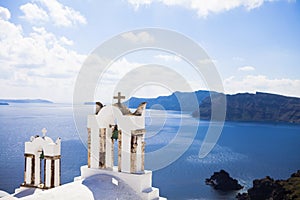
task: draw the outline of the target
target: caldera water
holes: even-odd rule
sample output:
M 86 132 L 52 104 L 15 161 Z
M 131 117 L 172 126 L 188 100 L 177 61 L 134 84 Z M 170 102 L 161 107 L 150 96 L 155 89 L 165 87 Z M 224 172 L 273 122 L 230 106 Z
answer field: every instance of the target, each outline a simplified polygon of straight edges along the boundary
M 294 172 L 300 169 L 300 125 L 271 123 L 254 123 L 226 122 L 219 138 L 212 151 L 205 158 L 199 158 L 198 154 L 209 125 L 209 121 L 200 121 L 191 117 L 189 113 L 182 113 L 175 111 L 146 110 L 146 153 L 157 151 L 165 147 L 179 135 L 180 127 L 191 128 L 195 133 L 187 134 L 182 139 L 176 140 L 184 143 L 188 140 L 193 142 L 179 158 L 160 169 L 153 170 L 153 186 L 158 187 L 161 195 L 170 199 L 234 199 L 237 192 L 243 192 L 252 186 L 252 180 L 268 176 L 277 179 L 286 179 Z M 47 135 L 55 140 L 58 136 L 62 138 L 62 147 L 61 176 L 62 184 L 73 181 L 73 178 L 80 175 L 80 166 L 87 164 L 86 137 L 84 132 L 77 133 L 80 129 L 74 121 L 72 105 L 66 104 L 12 104 L 8 106 L 0 106 L 0 189 L 12 193 L 24 180 L 24 142 L 29 141 L 32 135 L 42 135 L 41 131 L 44 126 L 48 130 Z M 244 189 L 236 192 L 226 193 L 216 191 L 209 186 L 205 185 L 205 179 L 210 177 L 214 172 L 222 169 L 226 170 L 234 178 L 238 180 Z M 165 154 L 161 155 L 164 160 L 177 149 L 168 149 Z M 144 164 L 146 169 L 153 165 L 149 161 Z

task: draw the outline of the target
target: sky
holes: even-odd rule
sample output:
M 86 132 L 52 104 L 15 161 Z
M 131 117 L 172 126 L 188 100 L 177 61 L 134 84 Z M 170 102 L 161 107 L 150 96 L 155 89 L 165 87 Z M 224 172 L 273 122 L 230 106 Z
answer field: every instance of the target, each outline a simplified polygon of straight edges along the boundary
M 246 92 L 254 93 L 258 91 L 300 97 L 300 3 L 294 0 L 222 0 L 113 0 L 109 1 L 99 0 L 0 0 L 0 98 L 32 98 L 47 99 L 56 102 L 72 102 L 74 88 L 78 74 L 86 58 L 100 45 L 111 38 L 121 33 L 151 27 L 172 30 L 188 37 L 204 49 L 214 64 L 223 82 L 224 92 L 231 94 Z M 114 90 L 114 86 L 131 70 L 148 63 L 172 66 L 178 73 L 183 75 L 193 90 L 208 89 L 200 78 L 187 69 L 189 64 L 177 56 L 166 52 L 141 50 L 130 55 L 122 56 L 112 64 L 102 80 L 99 80 L 99 86 L 95 92 L 95 99 Z M 158 84 L 137 88 L 131 95 L 135 96 L 152 97 L 171 94 L 172 90 Z M 141 42 L 149 35 L 141 34 Z

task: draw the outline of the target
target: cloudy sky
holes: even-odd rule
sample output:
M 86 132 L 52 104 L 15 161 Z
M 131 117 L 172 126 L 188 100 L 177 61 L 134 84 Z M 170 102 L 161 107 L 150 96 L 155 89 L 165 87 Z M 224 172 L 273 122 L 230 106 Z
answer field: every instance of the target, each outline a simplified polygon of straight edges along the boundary
M 250 92 L 260 91 L 300 97 L 300 3 L 292 0 L 164 0 L 115 0 L 109 1 L 87 0 L 0 0 L 0 98 L 40 98 L 47 99 L 57 102 L 72 102 L 74 86 L 79 71 L 84 61 L 91 52 L 106 40 L 120 33 L 147 27 L 164 28 L 178 32 L 192 39 L 202 47 L 213 61 L 222 79 L 225 93 Z M 102 83 L 104 88 L 109 88 L 119 80 L 113 76 L 122 77 L 128 71 L 142 64 L 146 64 L 150 59 L 139 60 L 141 52 L 134 55 L 129 55 L 118 60 L 112 65 L 111 72 L 105 75 L 107 80 Z M 159 52 L 147 52 L 144 56 L 154 58 L 151 62 L 168 65 L 176 65 L 179 70 L 187 64 L 175 56 Z M 142 89 L 139 94 L 150 97 L 168 93 L 158 86 L 154 86 L 146 91 Z M 194 77 L 187 75 L 193 89 L 205 89 L 204 85 Z M 140 38 L 147 39 L 148 34 L 141 34 Z

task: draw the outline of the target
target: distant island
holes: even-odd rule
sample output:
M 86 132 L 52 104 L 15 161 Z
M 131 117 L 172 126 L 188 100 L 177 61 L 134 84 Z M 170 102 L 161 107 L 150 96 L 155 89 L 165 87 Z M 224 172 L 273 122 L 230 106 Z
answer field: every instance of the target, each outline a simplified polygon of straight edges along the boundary
M 0 102 L 4 103 L 8 103 L 6 104 L 11 103 L 37 103 L 48 104 L 52 104 L 53 102 L 47 100 L 39 99 L 0 99 Z
M 256 122 L 279 122 L 300 124 L 300 98 L 283 96 L 281 95 L 258 92 L 255 94 L 243 93 L 232 95 L 200 90 L 195 92 L 175 92 L 168 96 L 160 96 L 156 98 L 139 98 L 133 97 L 124 103 L 129 107 L 137 107 L 142 102 L 147 102 L 147 108 L 156 109 L 160 109 L 191 112 L 193 117 L 205 120 L 211 120 L 211 98 L 215 105 L 219 105 L 218 102 L 220 99 L 225 97 L 227 102 L 226 110 L 226 121 Z M 199 107 L 199 109 L 190 103 L 190 99 L 196 95 Z
M 84 102 L 84 105 L 95 105 L 97 103 L 95 102 Z
M 4 102 L 0 102 L 0 105 L 10 105 L 8 103 Z
M 256 94 L 252 94 L 246 93 L 231 95 L 219 94 L 212 95 L 210 99 L 210 97 L 205 98 L 200 105 L 199 110 L 192 113 L 193 117 L 195 117 L 206 120 L 211 120 L 211 101 L 217 106 L 216 109 L 218 109 L 219 103 L 224 96 L 225 95 L 227 104 L 226 109 L 226 121 L 233 121 L 256 122 L 276 122 L 295 123 L 300 124 L 300 98 L 292 97 L 288 97 L 280 95 L 257 92 Z

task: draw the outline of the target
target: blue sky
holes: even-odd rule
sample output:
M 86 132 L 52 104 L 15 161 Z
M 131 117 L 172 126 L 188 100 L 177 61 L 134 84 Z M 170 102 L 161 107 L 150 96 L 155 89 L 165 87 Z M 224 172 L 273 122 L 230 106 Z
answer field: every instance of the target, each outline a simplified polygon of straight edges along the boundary
M 239 1 L 235 0 L 226 0 L 222 1 L 212 0 L 115 0 L 111 1 L 85 0 L 2 0 L 0 4 L 0 81 L 1 93 L 0 98 L 44 98 L 59 102 L 71 102 L 76 78 L 83 62 L 90 52 L 103 42 L 117 34 L 134 29 L 149 27 L 155 27 L 169 29 L 188 36 L 202 47 L 213 61 L 221 76 L 226 93 L 249 92 L 261 91 L 300 97 L 300 6 L 299 2 L 283 0 L 274 1 L 252 0 Z M 128 56 L 116 62 L 114 72 L 120 71 L 119 77 L 124 73 L 122 68 L 144 62 L 133 56 Z M 158 89 L 151 92 L 140 91 L 139 95 L 152 97 L 158 95 L 168 93 Z M 201 84 L 195 84 L 193 89 L 204 89 Z M 165 59 L 164 64 L 175 64 L 169 59 Z M 167 58 L 165 54 L 159 58 Z M 161 53 L 157 52 L 157 59 Z

